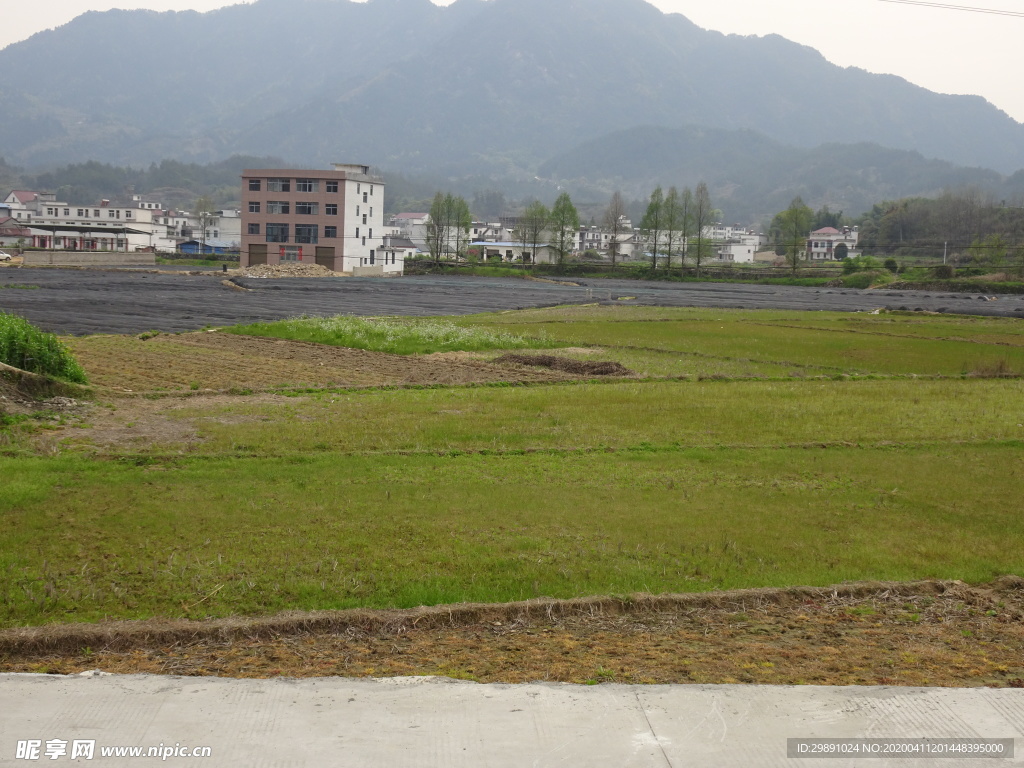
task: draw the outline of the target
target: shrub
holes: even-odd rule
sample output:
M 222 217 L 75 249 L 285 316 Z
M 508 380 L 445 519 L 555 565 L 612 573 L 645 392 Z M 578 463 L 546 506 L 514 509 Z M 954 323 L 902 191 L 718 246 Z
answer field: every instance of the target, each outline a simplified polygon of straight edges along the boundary
M 885 269 L 894 274 L 896 274 L 899 270 L 899 265 L 895 259 L 890 258 L 885 260 L 884 265 L 883 265 Z
M 86 383 L 86 376 L 84 371 L 69 351 L 53 334 L 42 331 L 23 318 L 0 311 L 0 362 L 30 372 L 46 375 L 76 383 Z
M 938 279 L 951 279 L 955 276 L 954 268 L 950 265 L 943 264 L 934 267 L 934 276 Z

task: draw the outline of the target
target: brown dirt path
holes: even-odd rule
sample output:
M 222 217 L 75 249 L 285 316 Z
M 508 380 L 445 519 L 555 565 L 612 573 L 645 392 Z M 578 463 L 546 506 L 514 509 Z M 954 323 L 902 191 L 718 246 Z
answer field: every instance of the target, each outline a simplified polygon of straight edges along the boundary
M 37 628 L 0 632 L 0 672 L 44 672 L 66 674 L 95 669 L 116 673 L 144 673 L 258 678 L 279 677 L 438 675 L 489 682 L 562 681 L 576 683 L 707 683 L 1024 687 L 1024 580 L 1010 576 L 984 588 L 949 582 L 850 585 L 824 589 L 752 590 L 694 595 L 530 602 L 500 606 L 455 606 L 404 611 L 360 611 L 286 615 L 269 619 L 204 622 L 164 621 Z

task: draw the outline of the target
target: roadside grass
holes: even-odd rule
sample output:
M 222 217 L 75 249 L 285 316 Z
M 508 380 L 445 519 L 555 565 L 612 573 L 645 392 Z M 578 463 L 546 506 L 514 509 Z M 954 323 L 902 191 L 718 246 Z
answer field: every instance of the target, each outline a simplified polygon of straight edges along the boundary
M 864 579 L 955 578 L 978 583 L 1006 573 L 1024 573 L 1024 520 L 1017 507 L 1024 460 L 1020 441 L 1005 444 L 894 449 L 682 450 L 664 453 L 572 454 L 439 457 L 324 456 L 276 459 L 190 460 L 164 464 L 101 462 L 70 455 L 54 459 L 0 460 L 5 483 L 0 491 L 0 626 L 147 617 L 261 615 L 286 609 L 381 608 L 470 601 L 499 602 L 542 596 L 676 592 L 762 586 L 821 585 Z
M 87 379 L 85 372 L 68 349 L 54 334 L 43 331 L 33 325 L 23 318 L 0 311 L 0 362 L 27 371 L 77 383 L 86 383 Z
M 222 330 L 228 333 L 294 340 L 404 355 L 456 351 L 476 351 L 494 349 L 549 348 L 561 345 L 539 338 L 526 338 L 501 330 L 465 327 L 446 320 L 436 319 L 430 320 L 337 316 L 325 318 L 298 318 L 276 322 L 232 326 Z
M 852 381 L 627 382 L 517 388 L 497 387 L 346 392 L 341 389 L 281 404 L 185 405 L 167 413 L 168 418 L 190 422 L 204 441 L 188 450 L 215 455 L 285 455 L 291 453 L 389 451 L 435 452 L 452 451 L 597 450 L 643 446 L 655 447 L 772 446 L 818 443 L 880 443 L 1008 440 L 1024 438 L 1024 381 L 991 379 L 941 381 L 896 379 Z

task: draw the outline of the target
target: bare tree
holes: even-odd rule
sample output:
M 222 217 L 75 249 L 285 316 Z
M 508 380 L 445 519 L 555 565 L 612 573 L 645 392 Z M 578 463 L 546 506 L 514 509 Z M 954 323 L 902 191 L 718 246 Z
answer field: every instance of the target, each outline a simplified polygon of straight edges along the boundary
M 536 264 L 538 246 L 543 242 L 543 236 L 550 219 L 550 213 L 544 204 L 535 200 L 526 209 L 520 220 L 520 237 L 525 251 L 528 246 L 531 250 L 531 265 Z
M 206 244 L 208 236 L 208 229 L 212 220 L 216 217 L 213 201 L 208 197 L 204 195 L 197 200 L 196 205 L 195 214 L 198 220 L 200 229 L 200 258 L 206 256 Z
M 694 201 L 692 191 L 687 187 L 683 192 L 680 205 L 680 225 L 679 229 L 682 247 L 681 262 L 681 275 L 685 277 L 685 266 L 689 251 L 689 241 L 693 231 L 693 219 Z
M 693 196 L 692 217 L 695 239 L 695 249 L 693 255 L 694 263 L 699 277 L 702 262 L 707 255 L 709 245 L 705 233 L 706 228 L 712 224 L 713 212 L 710 196 L 706 183 L 702 181 L 697 186 Z
M 626 206 L 620 192 L 615 191 L 603 215 L 603 229 L 610 234 L 609 248 L 611 255 L 613 270 L 616 266 L 619 249 L 621 244 L 619 238 L 621 234 L 625 230 Z

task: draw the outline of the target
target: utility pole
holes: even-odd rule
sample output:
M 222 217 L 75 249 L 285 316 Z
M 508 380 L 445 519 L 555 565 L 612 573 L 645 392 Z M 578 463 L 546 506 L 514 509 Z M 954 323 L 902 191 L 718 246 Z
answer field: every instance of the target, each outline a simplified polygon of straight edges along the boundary
M 948 240 L 944 243 L 944 248 L 943 265 L 946 265 L 947 261 Z

